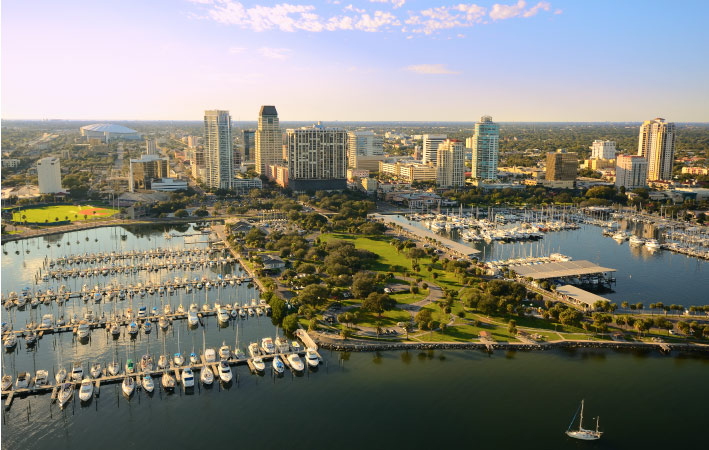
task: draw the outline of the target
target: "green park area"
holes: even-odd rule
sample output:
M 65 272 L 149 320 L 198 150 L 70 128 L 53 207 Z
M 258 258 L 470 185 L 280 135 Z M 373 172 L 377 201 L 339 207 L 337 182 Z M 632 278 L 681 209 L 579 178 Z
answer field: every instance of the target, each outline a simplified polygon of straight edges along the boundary
M 52 205 L 43 207 L 29 208 L 13 212 L 13 221 L 17 222 L 40 223 L 49 223 L 67 221 L 102 220 L 111 217 L 120 211 L 116 209 L 98 207 L 90 205 Z

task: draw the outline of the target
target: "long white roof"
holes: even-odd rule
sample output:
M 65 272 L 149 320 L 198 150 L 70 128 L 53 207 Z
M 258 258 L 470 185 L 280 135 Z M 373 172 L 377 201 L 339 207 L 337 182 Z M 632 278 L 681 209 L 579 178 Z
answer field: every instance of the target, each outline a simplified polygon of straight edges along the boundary
M 111 124 L 107 124 L 93 124 L 81 127 L 81 129 L 89 131 L 102 132 L 117 133 L 124 134 L 137 133 L 137 131 L 121 125 Z

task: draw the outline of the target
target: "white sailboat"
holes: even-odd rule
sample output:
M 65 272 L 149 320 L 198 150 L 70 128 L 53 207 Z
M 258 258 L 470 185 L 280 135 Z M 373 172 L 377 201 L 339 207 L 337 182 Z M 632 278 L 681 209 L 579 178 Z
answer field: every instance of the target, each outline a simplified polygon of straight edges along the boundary
M 74 387 L 73 383 L 63 383 L 57 397 L 60 409 L 62 409 L 70 402 L 73 397 Z
M 582 400 L 579 410 L 577 410 L 577 415 L 580 409 L 580 415 L 579 426 L 578 430 L 572 430 L 571 428 L 575 421 L 576 413 L 574 416 L 566 432 L 566 434 L 570 437 L 581 440 L 588 440 L 588 441 L 600 439 L 603 433 L 599 431 L 599 417 L 596 417 L 596 431 L 584 429 L 582 424 L 583 420 L 584 400 Z

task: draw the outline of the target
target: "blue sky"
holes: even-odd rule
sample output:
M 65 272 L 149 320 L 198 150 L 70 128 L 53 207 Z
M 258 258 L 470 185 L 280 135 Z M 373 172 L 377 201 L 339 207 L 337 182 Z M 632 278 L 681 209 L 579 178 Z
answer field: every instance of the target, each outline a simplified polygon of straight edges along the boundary
M 609 1 L 481 1 L 470 3 L 443 0 L 281 1 L 256 0 L 48 1 L 5 0 L 2 4 L 2 118 L 129 119 L 200 119 L 204 109 L 230 109 L 234 120 L 255 120 L 260 104 L 276 104 L 282 120 L 390 120 L 473 121 L 485 113 L 500 121 L 637 121 L 659 116 L 675 121 L 709 121 L 709 30 L 709 2 Z

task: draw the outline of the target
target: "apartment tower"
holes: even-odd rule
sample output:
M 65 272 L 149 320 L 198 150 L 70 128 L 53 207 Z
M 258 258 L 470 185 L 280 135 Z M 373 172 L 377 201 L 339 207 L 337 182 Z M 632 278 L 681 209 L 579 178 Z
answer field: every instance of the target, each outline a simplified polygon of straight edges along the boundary
M 647 181 L 670 180 L 672 176 L 672 169 L 674 160 L 675 144 L 675 124 L 666 122 L 664 118 L 656 118 L 653 120 L 645 121 L 640 128 L 639 137 L 638 155 L 644 157 L 648 162 Z
M 269 165 L 278 165 L 282 164 L 283 160 L 282 134 L 280 130 L 278 115 L 275 106 L 265 105 L 260 108 L 257 129 L 255 135 L 255 171 L 261 175 L 267 175 Z
M 204 146 L 205 174 L 204 181 L 207 187 L 214 189 L 231 189 L 234 177 L 233 152 L 233 142 L 231 132 L 231 119 L 228 111 L 220 110 L 209 110 L 205 111 L 204 122 Z
M 447 139 L 440 144 L 437 150 L 437 159 L 436 163 L 437 175 L 437 183 L 440 188 L 454 188 L 463 187 L 465 183 L 464 146 L 462 141 Z
M 482 180 L 493 180 L 497 179 L 497 174 L 499 151 L 499 125 L 493 122 L 491 116 L 483 116 L 480 121 L 475 124 L 475 128 L 471 143 L 472 153 L 472 178 Z

